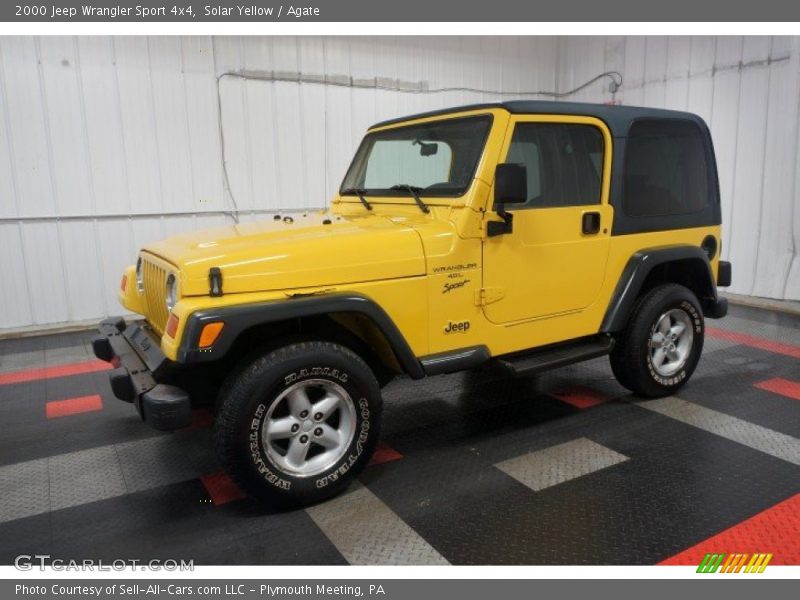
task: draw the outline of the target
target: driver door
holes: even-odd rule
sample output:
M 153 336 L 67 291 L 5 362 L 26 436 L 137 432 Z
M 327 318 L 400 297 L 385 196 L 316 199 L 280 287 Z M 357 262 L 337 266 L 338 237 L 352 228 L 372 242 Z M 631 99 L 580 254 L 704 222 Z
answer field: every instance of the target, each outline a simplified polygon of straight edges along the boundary
M 509 204 L 505 209 L 513 215 L 513 232 L 484 239 L 484 285 L 486 300 L 483 310 L 489 321 L 502 324 L 568 315 L 584 310 L 597 300 L 605 275 L 613 210 L 608 203 L 612 145 L 608 130 L 602 121 L 589 117 L 539 115 L 512 117 L 501 156 L 503 162 L 524 164 L 527 172 L 528 201 L 523 204 Z

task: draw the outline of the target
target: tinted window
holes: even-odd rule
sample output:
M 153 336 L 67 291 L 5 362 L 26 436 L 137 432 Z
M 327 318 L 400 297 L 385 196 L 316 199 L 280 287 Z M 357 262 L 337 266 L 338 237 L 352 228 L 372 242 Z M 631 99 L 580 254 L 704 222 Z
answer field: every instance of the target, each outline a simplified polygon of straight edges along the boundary
M 524 208 L 574 206 L 596 204 L 600 202 L 603 155 L 603 139 L 600 130 L 590 125 L 535 123 L 520 123 L 515 127 L 506 162 L 525 164 L 527 172 L 528 203 L 517 206 Z
M 463 194 L 471 183 L 491 126 L 491 116 L 480 116 L 436 121 L 423 124 L 399 127 L 370 133 L 364 138 L 340 189 L 361 188 L 369 195 L 387 195 L 408 196 L 408 192 L 392 190 L 393 185 L 411 185 L 422 189 L 425 196 L 451 196 Z
M 707 156 L 700 128 L 690 121 L 672 120 L 642 120 L 634 123 L 630 129 L 627 143 L 623 195 L 623 209 L 630 216 L 654 216 L 700 212 L 708 206 L 709 196 L 709 180 Z

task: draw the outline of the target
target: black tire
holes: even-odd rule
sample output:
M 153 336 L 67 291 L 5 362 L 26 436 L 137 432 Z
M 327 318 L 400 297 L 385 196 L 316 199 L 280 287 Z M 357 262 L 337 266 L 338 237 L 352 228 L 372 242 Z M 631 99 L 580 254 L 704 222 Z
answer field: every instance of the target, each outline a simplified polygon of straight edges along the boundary
M 233 479 L 252 496 L 278 506 L 304 505 L 320 501 L 343 491 L 367 464 L 375 449 L 379 436 L 382 401 L 377 380 L 363 360 L 349 349 L 329 342 L 312 341 L 291 344 L 269 352 L 232 374 L 221 390 L 213 432 L 215 449 L 221 463 Z M 264 428 L 268 415 L 280 410 L 281 394 L 304 383 L 313 392 L 316 385 L 332 387 L 344 392 L 351 399 L 354 410 L 348 412 L 352 430 L 352 439 L 341 457 L 322 471 L 308 475 L 294 473 L 281 466 L 281 450 L 269 442 L 269 450 L 265 447 Z M 315 429 L 311 429 L 305 437 L 309 446 L 322 450 L 322 446 L 313 446 Z M 303 432 L 309 421 L 314 428 L 313 416 L 302 421 Z
M 649 291 L 638 302 L 625 329 L 616 338 L 616 343 L 610 357 L 611 366 L 616 379 L 625 387 L 639 396 L 648 397 L 663 397 L 674 393 L 686 383 L 694 372 L 702 352 L 704 337 L 704 321 L 702 311 L 695 295 L 686 287 L 676 284 L 664 284 Z M 651 354 L 650 341 L 661 316 L 674 309 L 683 312 L 691 325 L 693 335 L 690 349 L 683 365 L 674 372 L 667 375 L 660 374 L 654 365 Z

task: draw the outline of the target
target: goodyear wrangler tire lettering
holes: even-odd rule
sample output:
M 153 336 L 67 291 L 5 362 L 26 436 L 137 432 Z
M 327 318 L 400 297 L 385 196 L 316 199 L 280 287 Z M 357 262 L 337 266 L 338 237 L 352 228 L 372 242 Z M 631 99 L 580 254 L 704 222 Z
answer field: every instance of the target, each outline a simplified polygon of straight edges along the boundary
M 361 428 L 355 446 L 355 450 L 347 456 L 346 461 L 337 469 L 329 475 L 320 478 L 315 482 L 316 488 L 323 488 L 327 486 L 329 482 L 333 482 L 337 480 L 340 475 L 344 475 L 358 460 L 362 454 L 369 438 L 370 420 L 369 422 L 370 414 L 367 400 L 362 398 L 359 402 L 362 417 Z
M 266 407 L 260 403 L 256 410 L 254 417 L 251 421 L 251 429 L 249 437 L 250 446 L 249 444 L 251 458 L 258 471 L 267 482 L 281 489 L 288 490 L 291 488 L 291 482 L 281 478 L 268 468 L 261 455 L 259 444 L 259 432 L 262 422 L 262 418 L 266 411 Z
M 299 380 L 310 377 L 319 376 L 329 376 L 343 383 L 347 382 L 348 374 L 342 372 L 338 369 L 327 367 L 314 367 L 310 369 L 302 369 L 298 372 L 288 374 L 285 378 L 286 385 L 289 385 Z
M 277 504 L 304 504 L 318 501 L 339 492 L 348 485 L 367 464 L 377 443 L 382 405 L 378 383 L 363 360 L 347 348 L 327 342 L 303 342 L 284 347 L 263 356 L 232 376 L 222 388 L 214 433 L 216 449 L 221 461 L 236 482 L 252 495 Z
M 646 397 L 659 397 L 672 394 L 688 381 L 695 369 L 701 355 L 704 338 L 704 321 L 698 300 L 690 290 L 678 284 L 664 284 L 653 289 L 639 299 L 627 327 L 617 337 L 617 342 L 610 356 L 612 370 L 620 383 L 638 395 Z

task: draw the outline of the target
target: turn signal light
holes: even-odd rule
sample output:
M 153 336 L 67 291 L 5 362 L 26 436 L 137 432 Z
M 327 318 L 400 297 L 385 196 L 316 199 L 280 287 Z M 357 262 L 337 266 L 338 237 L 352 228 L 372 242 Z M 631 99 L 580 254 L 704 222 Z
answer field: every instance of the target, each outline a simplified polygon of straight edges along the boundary
M 224 325 L 222 322 L 213 322 L 205 325 L 202 330 L 199 338 L 198 347 L 202 349 L 209 348 L 217 341 L 223 329 Z
M 122 276 L 120 287 L 121 291 L 125 292 L 126 291 L 127 279 L 127 273 Z
M 166 334 L 174 339 L 178 328 L 179 319 L 176 315 L 171 313 L 168 320 L 166 327 Z

